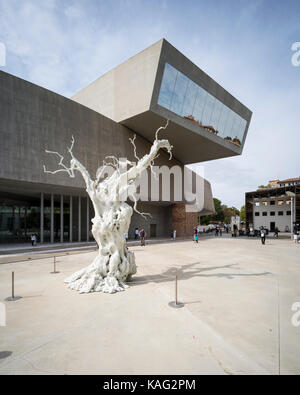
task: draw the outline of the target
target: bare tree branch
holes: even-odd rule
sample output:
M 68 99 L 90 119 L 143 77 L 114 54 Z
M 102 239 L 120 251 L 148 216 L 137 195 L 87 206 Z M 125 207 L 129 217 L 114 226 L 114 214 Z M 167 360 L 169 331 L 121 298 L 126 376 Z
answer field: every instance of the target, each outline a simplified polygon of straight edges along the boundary
M 158 140 L 158 134 L 160 130 L 166 129 L 169 123 L 169 119 L 167 119 L 167 122 L 165 126 L 158 128 L 155 134 L 155 140 Z
M 47 170 L 45 165 L 43 165 L 44 172 L 46 173 L 55 174 L 61 172 L 67 172 L 70 177 L 73 178 L 75 177 L 74 170 L 76 170 L 80 172 L 86 184 L 86 188 L 88 193 L 92 191 L 93 185 L 93 183 L 89 174 L 86 168 L 74 157 L 73 152 L 72 152 L 75 140 L 73 134 L 72 136 L 71 145 L 68 149 L 68 153 L 69 152 L 71 156 L 70 167 L 68 167 L 63 163 L 64 159 L 64 157 L 59 153 L 55 151 L 51 151 L 46 149 L 45 152 L 50 154 L 54 154 L 58 156 L 60 160 L 59 159 L 58 166 L 62 166 L 62 169 L 58 169 L 54 171 Z
M 130 196 L 133 200 L 134 201 L 134 205 L 133 207 L 134 211 L 140 215 L 145 219 L 147 220 L 147 217 L 145 216 L 149 216 L 149 218 L 152 218 L 152 215 L 148 213 L 140 212 L 137 208 L 137 200 L 135 194 L 131 194 Z
M 141 159 L 137 156 L 136 151 L 136 147 L 135 142 L 136 138 L 136 134 L 135 133 L 133 138 L 129 138 L 130 141 L 134 148 L 134 156 L 137 160 L 138 161 Z

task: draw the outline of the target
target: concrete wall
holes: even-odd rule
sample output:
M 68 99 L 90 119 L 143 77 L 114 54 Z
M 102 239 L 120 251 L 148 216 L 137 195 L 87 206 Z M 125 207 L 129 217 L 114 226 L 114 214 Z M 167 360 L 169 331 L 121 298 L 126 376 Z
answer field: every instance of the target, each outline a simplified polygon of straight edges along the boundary
M 57 151 L 65 155 L 66 163 L 70 158 L 66 150 L 73 134 L 75 139 L 74 154 L 86 167 L 94 177 L 97 168 L 101 165 L 105 156 L 113 155 L 134 160 L 133 148 L 128 138 L 134 136 L 132 131 L 108 118 L 94 111 L 71 100 L 1 71 L 0 76 L 0 136 L 1 140 L 0 149 L 0 179 L 13 181 L 30 182 L 42 186 L 46 184 L 55 187 L 60 187 L 84 188 L 84 183 L 80 174 L 72 179 L 67 174 L 59 173 L 55 175 L 45 174 L 43 170 L 43 164 L 46 164 L 48 169 L 57 170 L 57 158 L 45 153 L 45 149 Z M 138 155 L 143 156 L 149 151 L 151 144 L 137 135 L 136 143 Z M 169 161 L 167 155 L 162 152 L 156 161 L 156 165 L 176 165 L 177 161 Z
M 163 40 L 160 41 L 139 53 L 99 78 L 95 81 L 74 95 L 72 99 L 118 122 L 149 110 L 161 48 Z
M 142 202 L 138 204 L 138 210 L 144 212 L 151 214 L 151 218 L 145 219 L 138 214 L 134 212 L 133 214 L 129 231 L 129 238 L 134 239 L 134 228 L 144 228 L 147 234 L 147 238 L 151 237 L 150 236 L 150 224 L 156 224 L 156 237 L 165 237 L 170 235 L 172 227 L 171 224 L 172 219 L 171 215 L 171 206 L 165 206 L 155 205 L 148 203 Z

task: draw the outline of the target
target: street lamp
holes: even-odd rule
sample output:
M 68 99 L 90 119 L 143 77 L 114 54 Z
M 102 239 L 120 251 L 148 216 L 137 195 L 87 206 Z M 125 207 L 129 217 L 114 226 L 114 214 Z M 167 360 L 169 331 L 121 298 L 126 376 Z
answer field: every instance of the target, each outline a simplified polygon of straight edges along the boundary
M 293 240 L 293 219 L 294 213 L 295 199 L 296 195 L 295 193 L 290 191 L 286 191 L 286 195 L 290 197 L 291 197 L 291 240 Z

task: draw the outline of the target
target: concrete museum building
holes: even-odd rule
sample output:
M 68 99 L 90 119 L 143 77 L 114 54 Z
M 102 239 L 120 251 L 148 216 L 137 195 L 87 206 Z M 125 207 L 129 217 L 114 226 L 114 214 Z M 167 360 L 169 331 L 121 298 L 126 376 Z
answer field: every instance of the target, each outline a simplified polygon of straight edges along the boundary
M 169 124 L 159 137 L 168 139 L 173 146 L 173 158 L 169 162 L 169 156 L 162 151 L 154 165 L 171 167 L 178 164 L 181 168 L 188 164 L 228 157 L 241 154 L 243 149 L 252 114 L 250 110 L 241 103 L 170 44 L 163 39 L 107 73 L 76 94 L 70 99 L 6 73 L 0 70 L 0 243 L 27 241 L 31 233 L 37 233 L 41 242 L 87 241 L 91 239 L 91 221 L 93 209 L 87 197 L 83 180 L 79 173 L 72 179 L 66 173 L 44 174 L 43 163 L 50 169 L 57 169 L 57 159 L 45 153 L 45 149 L 61 152 L 67 158 L 67 148 L 73 135 L 75 139 L 74 154 L 93 176 L 105 157 L 110 155 L 135 161 L 133 147 L 129 140 L 136 133 L 137 155 L 142 156 L 149 152 L 157 128 L 164 125 L 168 119 Z M 188 212 L 185 199 L 176 200 L 172 194 L 168 200 L 162 198 L 161 193 L 156 201 L 145 201 L 137 203 L 139 210 L 151 213 L 149 221 L 134 212 L 128 237 L 133 237 L 134 228 L 143 226 L 150 237 L 167 237 L 174 228 L 179 236 L 191 235 L 198 216 L 215 212 L 209 181 L 203 180 L 203 184 L 200 212 Z M 151 177 L 149 177 L 149 189 L 151 192 Z

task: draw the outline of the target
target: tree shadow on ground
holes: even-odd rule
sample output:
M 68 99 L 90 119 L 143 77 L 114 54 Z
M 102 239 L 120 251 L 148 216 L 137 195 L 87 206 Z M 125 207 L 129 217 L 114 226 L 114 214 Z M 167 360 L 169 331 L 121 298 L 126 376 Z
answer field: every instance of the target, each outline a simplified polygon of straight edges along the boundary
M 208 277 L 226 278 L 231 280 L 237 277 L 248 277 L 263 276 L 268 275 L 273 273 L 269 272 L 249 273 L 237 273 L 239 272 L 231 273 L 224 272 L 210 273 L 205 273 L 207 272 L 220 269 L 227 269 L 232 267 L 238 265 L 237 263 L 219 266 L 202 267 L 202 268 L 194 266 L 201 264 L 201 262 L 197 262 L 177 267 L 173 267 L 169 268 L 164 272 L 160 274 L 146 275 L 138 276 L 134 276 L 132 280 L 129 284 L 135 286 L 144 283 L 148 283 L 153 282 L 158 283 L 174 281 L 176 275 L 178 276 L 178 280 L 187 280 L 191 278 L 199 277 L 203 277 L 210 278 Z M 240 270 L 237 266 L 236 270 Z
M 0 359 L 4 359 L 10 356 L 11 354 L 12 356 L 12 351 L 0 351 Z

